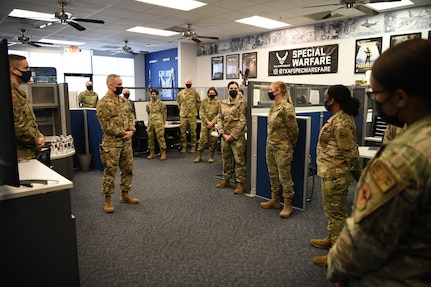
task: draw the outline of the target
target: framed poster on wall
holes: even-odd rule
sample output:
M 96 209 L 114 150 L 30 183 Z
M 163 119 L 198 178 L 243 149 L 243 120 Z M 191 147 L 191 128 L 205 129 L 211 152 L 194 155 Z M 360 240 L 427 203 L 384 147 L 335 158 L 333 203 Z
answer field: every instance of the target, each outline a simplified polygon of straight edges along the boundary
M 234 54 L 230 55 L 226 55 L 226 79 L 238 79 L 239 77 L 239 54 Z
M 370 70 L 375 60 L 379 57 L 382 52 L 382 37 L 376 37 L 378 38 L 373 38 L 356 40 L 355 61 L 355 73 L 364 73 L 368 70 Z
M 248 78 L 257 78 L 257 52 L 252 52 L 250 53 L 243 53 L 242 56 L 242 71 L 244 74 L 247 68 L 249 69 Z
M 223 66 L 224 62 L 224 58 L 223 56 L 220 56 L 216 57 L 212 57 L 211 60 L 211 79 L 214 80 L 223 80 L 223 72 L 224 68 Z
M 390 38 L 390 47 L 410 39 L 417 38 L 421 38 L 421 32 L 417 32 L 419 33 L 413 33 L 398 35 L 391 35 Z

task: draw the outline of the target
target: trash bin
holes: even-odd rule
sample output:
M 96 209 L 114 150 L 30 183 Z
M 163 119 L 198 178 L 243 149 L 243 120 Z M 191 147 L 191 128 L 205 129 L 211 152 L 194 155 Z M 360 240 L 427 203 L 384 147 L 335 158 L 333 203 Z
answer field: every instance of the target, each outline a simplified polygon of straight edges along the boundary
M 82 171 L 89 171 L 91 162 L 91 154 L 80 154 L 78 155 L 80 167 Z

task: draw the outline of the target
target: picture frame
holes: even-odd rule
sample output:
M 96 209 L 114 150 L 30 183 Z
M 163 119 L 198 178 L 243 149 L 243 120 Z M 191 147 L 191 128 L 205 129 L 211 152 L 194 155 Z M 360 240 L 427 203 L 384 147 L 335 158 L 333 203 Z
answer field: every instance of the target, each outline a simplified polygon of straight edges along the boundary
M 416 32 L 418 33 L 412 33 L 396 35 L 391 35 L 390 38 L 390 47 L 410 39 L 417 38 L 421 39 L 420 38 L 422 37 L 422 33 L 420 32 Z
M 373 38 L 361 39 L 356 40 L 355 57 L 355 73 L 364 73 L 369 70 L 371 70 L 373 64 L 376 59 L 381 55 L 382 51 L 382 37 Z
M 247 78 L 257 78 L 257 52 L 251 52 L 249 53 L 243 53 L 242 56 L 242 70 L 241 68 L 242 73 L 246 73 L 245 72 L 248 67 L 249 71 Z
M 211 57 L 211 80 L 223 80 L 224 76 L 224 56 L 219 56 L 215 57 Z
M 240 65 L 239 58 L 240 54 L 233 54 L 229 55 L 226 55 L 226 79 L 239 79 L 239 63 Z
M 431 40 L 431 31 L 429 31 L 428 34 L 428 40 Z

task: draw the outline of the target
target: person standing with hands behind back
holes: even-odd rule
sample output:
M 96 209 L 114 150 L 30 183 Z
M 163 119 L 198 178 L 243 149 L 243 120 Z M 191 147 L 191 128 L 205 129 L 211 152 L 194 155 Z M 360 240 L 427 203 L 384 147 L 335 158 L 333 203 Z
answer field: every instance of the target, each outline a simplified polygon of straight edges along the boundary
M 33 110 L 24 91 L 19 88 L 20 84 L 29 82 L 31 75 L 29 65 L 25 57 L 20 55 L 11 54 L 8 56 L 9 60 L 9 67 L 14 118 L 15 132 L 17 151 L 17 156 L 19 160 L 32 159 L 36 158 L 36 152 L 41 150 L 45 144 L 45 139 L 43 134 L 39 130 Z
M 148 138 L 148 145 L 150 152 L 146 159 L 153 159 L 155 156 L 155 140 L 157 139 L 158 144 L 161 152 L 160 160 L 166 160 L 166 153 L 165 130 L 165 125 L 167 117 L 167 110 L 166 106 L 163 102 L 158 99 L 158 93 L 159 93 L 157 89 L 151 89 L 151 100 L 146 106 L 146 110 L 148 114 L 148 126 L 147 130 Z
M 290 95 L 284 82 L 279 81 L 271 83 L 268 94 L 269 98 L 274 101 L 269 112 L 268 121 L 266 151 L 266 158 L 271 186 L 271 200 L 260 204 L 262 208 L 280 208 L 280 199 L 279 194 L 281 188 L 284 201 L 284 206 L 279 215 L 282 219 L 289 217 L 292 211 L 292 201 L 294 194 L 294 184 L 291 173 L 291 163 L 293 159 L 294 149 L 298 140 L 299 130 L 295 112 Z
M 335 85 L 328 88 L 324 94 L 324 102 L 325 108 L 333 113 L 321 130 L 319 135 L 317 149 L 317 162 L 318 174 L 321 178 L 324 213 L 328 220 L 327 230 L 329 235 L 324 239 L 312 239 L 310 242 L 313 247 L 324 249 L 329 249 L 336 241 L 344 225 L 347 214 L 347 200 L 348 188 L 354 180 L 358 180 L 361 172 L 359 152 L 356 137 L 356 126 L 353 117 L 359 114 L 360 101 L 352 96 L 348 87 L 341 85 Z M 327 259 L 327 255 L 313 257 L 314 263 L 322 267 L 326 265 Z
M 92 81 L 87 81 L 86 84 L 86 90 L 80 93 L 79 96 L 79 106 L 83 108 L 96 108 L 96 107 L 98 100 L 98 94 L 93 91 L 93 85 Z
M 392 140 L 386 145 L 381 146 L 375 157 L 368 163 L 358 183 L 351 216 L 347 218 L 345 226 L 338 239 L 329 251 L 328 260 L 327 279 L 339 286 L 431 286 L 431 149 L 429 143 L 431 132 L 431 95 L 429 84 L 431 73 L 429 66 L 431 62 L 431 40 L 413 39 L 402 42 L 388 49 L 373 63 L 370 84 L 372 89 L 368 93 L 369 99 L 375 102 L 376 112 L 389 124 L 401 127 L 407 124 L 406 131 Z
M 232 177 L 233 161 L 235 158 L 235 172 L 237 185 L 233 192 L 236 194 L 240 194 L 244 192 L 245 188 L 244 184 L 246 180 L 246 171 L 245 154 L 246 146 L 245 131 L 247 122 L 246 117 L 246 102 L 237 97 L 239 86 L 237 82 L 231 80 L 228 85 L 229 98 L 222 101 L 219 110 L 217 128 L 219 133 L 222 138 L 221 144 L 223 163 L 223 173 L 224 181 L 217 184 L 216 188 L 224 188 L 230 186 L 230 178 Z
M 180 152 L 185 154 L 187 143 L 187 129 L 190 133 L 191 148 L 190 153 L 196 153 L 197 133 L 197 119 L 198 113 L 200 106 L 200 96 L 198 92 L 191 88 L 192 86 L 192 81 L 189 77 L 185 81 L 186 88 L 178 93 L 177 99 L 180 117 L 181 148 Z
M 129 192 L 132 186 L 133 164 L 132 137 L 135 131 L 135 118 L 125 97 L 119 97 L 123 90 L 121 76 L 114 74 L 109 74 L 106 83 L 107 83 L 108 91 L 104 97 L 99 101 L 96 108 L 96 112 L 102 131 L 102 143 L 100 147 L 100 152 L 101 160 L 104 165 L 102 194 L 105 198 L 104 210 L 107 214 L 114 212 L 114 207 L 111 198 L 114 192 L 114 183 L 115 177 L 118 167 L 120 167 L 120 186 L 122 193 L 120 200 L 121 203 L 138 204 L 139 200 L 130 196 Z

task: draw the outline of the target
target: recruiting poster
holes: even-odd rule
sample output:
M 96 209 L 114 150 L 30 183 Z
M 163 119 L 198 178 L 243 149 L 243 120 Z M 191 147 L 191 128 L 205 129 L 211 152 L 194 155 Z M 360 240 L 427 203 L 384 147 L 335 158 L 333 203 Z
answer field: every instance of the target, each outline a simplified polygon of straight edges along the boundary
M 355 62 L 355 73 L 364 73 L 368 70 L 370 70 L 374 62 L 380 55 L 382 51 L 382 37 L 376 37 L 378 38 L 362 39 L 356 41 Z
M 321 46 L 320 46 L 274 51 L 269 52 L 269 57 L 268 76 L 294 75 L 317 74 L 337 73 L 338 69 L 338 44 Z

